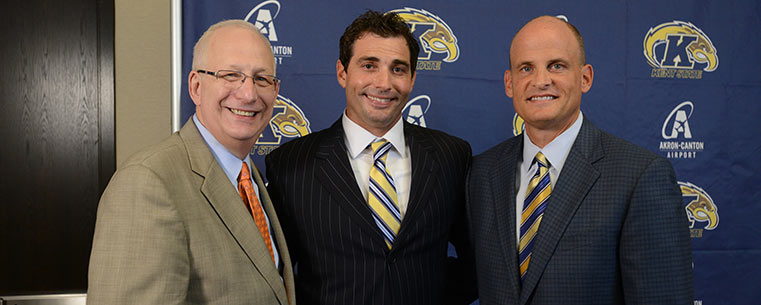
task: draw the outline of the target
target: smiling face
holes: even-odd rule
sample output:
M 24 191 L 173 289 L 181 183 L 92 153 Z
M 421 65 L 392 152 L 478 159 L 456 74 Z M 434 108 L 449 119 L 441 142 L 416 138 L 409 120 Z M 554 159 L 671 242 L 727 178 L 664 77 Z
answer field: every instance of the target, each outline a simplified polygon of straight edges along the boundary
M 344 67 L 340 60 L 337 63 L 337 76 L 339 84 L 345 89 L 347 102 L 346 115 L 354 122 L 377 136 L 383 136 L 398 120 L 413 88 L 415 78 L 412 74 L 410 64 L 410 53 L 405 39 L 400 36 L 384 38 L 371 33 L 365 33 L 354 42 L 352 54 L 348 67 Z
M 191 97 L 196 106 L 196 113 L 200 122 L 223 146 L 242 159 L 247 155 L 272 117 L 273 107 L 279 88 L 277 84 L 266 88 L 258 87 L 249 76 L 238 89 L 232 89 L 226 80 L 211 75 L 199 73 L 194 70 L 189 74 L 189 89 Z M 274 59 L 268 44 L 261 35 L 250 28 L 232 25 L 215 29 L 209 37 L 200 61 L 202 65 L 196 68 L 214 72 L 221 70 L 233 70 L 242 72 L 250 76 L 263 74 L 274 75 Z
M 525 121 L 527 134 L 534 140 L 532 135 L 542 133 L 551 135 L 549 141 L 570 127 L 576 119 L 580 111 L 581 95 L 591 88 L 593 77 L 592 66 L 582 62 L 579 42 L 564 21 L 551 17 L 540 17 L 526 24 L 518 33 L 513 40 L 510 51 L 510 69 L 505 72 L 505 86 L 507 96 L 512 97 L 515 110 Z

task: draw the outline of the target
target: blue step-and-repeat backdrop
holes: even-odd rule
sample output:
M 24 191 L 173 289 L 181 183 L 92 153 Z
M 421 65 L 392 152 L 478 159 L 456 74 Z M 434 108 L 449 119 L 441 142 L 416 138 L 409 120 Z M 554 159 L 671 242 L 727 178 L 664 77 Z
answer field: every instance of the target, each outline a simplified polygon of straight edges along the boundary
M 188 95 L 186 81 L 190 68 L 193 44 L 207 27 L 223 19 L 246 19 L 260 28 L 270 40 L 276 58 L 278 76 L 283 80 L 272 120 L 252 152 L 256 164 L 264 171 L 264 155 L 287 141 L 327 127 L 337 120 L 345 107 L 345 93 L 335 79 L 339 37 L 354 18 L 368 9 L 399 12 L 421 44 L 417 69 L 418 78 L 403 116 L 407 121 L 430 128 L 439 129 L 469 141 L 475 154 L 519 133 L 523 125 L 504 92 L 503 76 L 508 64 L 509 41 L 523 23 L 538 15 L 558 15 L 574 24 L 584 37 L 588 62 L 596 69 L 593 89 L 582 97 L 582 113 L 599 127 L 670 159 L 676 170 L 692 235 L 695 285 L 695 304 L 761 304 L 761 117 L 761 4 L 757 0 L 717 1 L 694 0 L 590 1 L 453 1 L 422 0 L 369 2 L 359 1 L 250 0 L 242 1 L 186 0 L 182 2 L 182 79 L 180 119 L 183 124 L 196 110 Z

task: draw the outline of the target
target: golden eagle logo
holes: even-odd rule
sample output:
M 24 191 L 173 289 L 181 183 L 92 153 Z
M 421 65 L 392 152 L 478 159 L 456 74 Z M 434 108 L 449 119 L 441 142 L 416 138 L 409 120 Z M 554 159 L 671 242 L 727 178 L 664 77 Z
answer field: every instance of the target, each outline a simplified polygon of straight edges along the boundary
M 689 182 L 680 182 L 679 183 L 683 198 L 692 199 L 685 207 L 690 224 L 690 228 L 693 229 L 696 222 L 703 222 L 707 223 L 703 229 L 712 230 L 718 226 L 719 221 L 719 217 L 716 206 L 712 198 L 701 188 Z
M 715 71 L 718 66 L 717 50 L 706 34 L 690 22 L 676 21 L 661 24 L 649 30 L 645 36 L 643 43 L 644 55 L 649 65 L 655 68 L 665 68 L 692 69 L 695 63 L 705 64 L 704 71 L 709 72 Z
M 274 114 L 269 123 L 274 135 L 278 140 L 279 145 L 279 138 L 282 137 L 293 138 L 305 136 L 311 132 L 310 124 L 303 112 L 294 102 L 287 98 L 280 95 L 278 95 L 274 105 Z
M 398 15 L 403 18 L 410 28 L 413 35 L 418 35 L 421 49 L 425 54 L 418 57 L 419 60 L 429 60 L 431 53 L 446 54 L 443 62 L 455 62 L 459 57 L 460 53 L 457 39 L 449 26 L 439 17 L 423 9 L 404 7 L 406 8 L 389 11 Z
M 512 124 L 514 137 L 519 135 L 522 134 L 523 131 L 525 127 L 525 121 L 516 113 L 513 118 Z

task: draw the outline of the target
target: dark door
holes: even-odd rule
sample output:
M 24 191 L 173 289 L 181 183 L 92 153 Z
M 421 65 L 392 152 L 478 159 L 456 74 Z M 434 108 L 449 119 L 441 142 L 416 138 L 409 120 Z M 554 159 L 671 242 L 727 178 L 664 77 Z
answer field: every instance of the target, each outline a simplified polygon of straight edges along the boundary
M 114 1 L 82 0 L 27 0 L 6 2 L 0 12 L 0 178 L 0 295 L 84 292 L 87 286 L 87 268 L 98 198 L 115 168 L 113 94 L 113 35 Z

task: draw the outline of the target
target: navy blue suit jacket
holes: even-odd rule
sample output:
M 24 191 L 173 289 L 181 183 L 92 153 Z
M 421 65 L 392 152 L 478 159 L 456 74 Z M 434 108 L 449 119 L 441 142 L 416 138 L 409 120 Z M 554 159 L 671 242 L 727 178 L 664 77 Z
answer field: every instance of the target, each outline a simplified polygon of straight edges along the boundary
M 266 170 L 269 181 L 269 192 L 280 219 L 291 255 L 291 259 L 296 265 L 296 299 L 301 304 L 349 305 L 362 304 L 413 305 L 468 304 L 475 299 L 475 277 L 468 237 L 465 213 L 465 181 L 472 152 L 467 142 L 441 132 L 404 123 L 404 135 L 411 154 L 411 183 L 409 203 L 393 248 L 389 250 L 379 229 L 374 221 L 369 207 L 358 186 L 349 161 L 341 119 L 329 128 L 284 144 L 266 157 Z M 449 240 L 456 248 L 460 258 L 455 260 L 447 256 Z
M 519 277 L 516 238 L 516 167 L 522 156 L 522 136 L 511 138 L 474 158 L 468 180 L 468 210 L 476 258 L 480 304 L 692 304 L 693 298 L 691 252 L 687 219 L 673 168 L 667 160 L 632 144 L 601 131 L 585 119 L 554 187 L 536 237 L 529 268 L 522 284 Z

